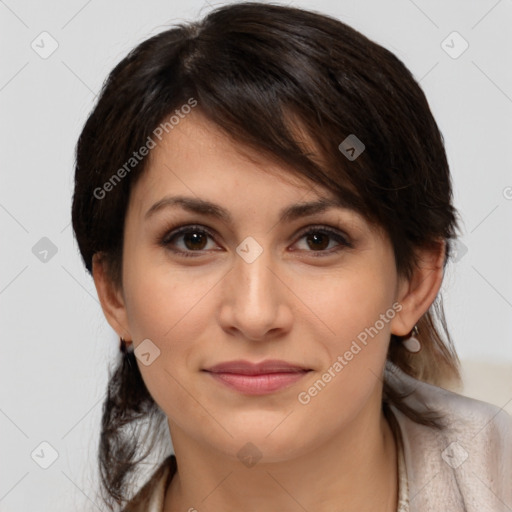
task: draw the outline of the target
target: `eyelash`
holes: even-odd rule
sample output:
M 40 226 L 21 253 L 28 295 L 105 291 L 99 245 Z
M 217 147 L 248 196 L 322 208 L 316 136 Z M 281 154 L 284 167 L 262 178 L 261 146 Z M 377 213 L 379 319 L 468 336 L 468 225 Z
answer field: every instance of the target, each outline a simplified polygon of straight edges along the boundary
M 158 243 L 162 246 L 181 256 L 188 257 L 197 257 L 201 255 L 192 255 L 191 253 L 201 253 L 205 250 L 189 250 L 185 251 L 172 249 L 168 249 L 172 241 L 181 235 L 189 233 L 199 233 L 207 235 L 214 240 L 215 238 L 211 231 L 203 226 L 195 225 L 187 225 L 176 229 L 170 228 L 164 235 L 159 238 Z M 347 238 L 338 231 L 323 225 L 309 227 L 306 231 L 301 232 L 299 236 L 299 240 L 309 235 L 320 233 L 329 236 L 340 244 L 337 248 L 329 250 L 325 250 L 313 251 L 315 250 L 305 251 L 313 253 L 314 257 L 321 257 L 333 254 L 338 252 L 344 248 L 353 248 L 352 243 L 347 240 Z

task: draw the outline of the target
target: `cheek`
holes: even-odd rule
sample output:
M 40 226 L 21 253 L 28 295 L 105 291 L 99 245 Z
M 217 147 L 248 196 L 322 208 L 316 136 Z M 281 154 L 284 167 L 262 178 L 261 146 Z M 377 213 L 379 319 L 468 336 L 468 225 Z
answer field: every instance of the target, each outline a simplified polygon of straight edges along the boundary
M 322 408 L 334 403 L 347 406 L 347 412 L 364 404 L 374 389 L 386 358 L 389 340 L 391 322 L 397 311 L 393 308 L 394 298 L 394 268 L 388 254 L 384 257 L 349 270 L 340 269 L 336 279 L 326 280 L 322 293 L 315 294 L 313 304 L 320 320 L 314 322 L 319 326 L 317 332 L 317 349 L 322 347 L 323 355 L 323 367 L 308 384 L 309 388 L 303 388 L 305 401 L 311 398 L 313 408 L 320 414 L 318 407 Z M 320 336 L 320 332 L 328 334 Z
M 137 358 L 137 363 L 146 387 L 157 404 L 169 416 L 177 419 L 177 425 L 184 418 L 201 416 L 204 412 L 195 400 L 190 399 L 188 378 L 196 369 L 191 366 L 197 347 L 197 341 L 204 337 L 205 322 L 212 318 L 211 312 L 206 311 L 207 300 L 202 300 L 212 286 L 208 281 L 198 280 L 202 284 L 198 286 L 196 280 L 179 273 L 171 274 L 168 269 L 154 267 L 135 272 L 133 265 L 127 272 L 132 272 L 126 281 L 126 302 L 129 325 L 137 345 L 147 338 L 156 346 L 158 355 L 151 364 L 146 366 Z
M 156 262 L 143 254 L 135 257 L 127 264 L 125 279 L 126 310 L 129 324 L 134 337 L 141 340 L 145 338 L 154 339 L 156 344 L 163 345 L 181 337 L 182 332 L 187 332 L 189 337 L 194 337 L 194 327 L 203 313 L 205 319 L 203 299 L 215 282 L 214 276 L 202 275 L 193 268 L 179 271 L 167 262 Z
M 167 368 L 183 374 L 194 369 L 185 367 L 188 361 L 194 360 L 189 356 L 197 347 L 197 341 L 204 338 L 204 332 L 214 317 L 213 308 L 210 294 L 219 280 L 219 275 L 213 272 L 206 272 L 198 267 L 190 267 L 182 269 L 172 268 L 168 262 L 156 263 L 151 258 L 133 254 L 126 267 L 125 286 L 126 312 L 130 329 L 136 345 L 146 339 L 150 339 L 160 350 L 159 360 L 163 371 Z
M 380 319 L 382 314 L 392 315 L 393 311 L 387 312 L 392 307 L 394 295 L 393 290 L 392 271 L 362 265 L 358 268 L 347 270 L 341 269 L 335 276 L 331 276 L 322 282 L 317 281 L 313 282 L 309 281 L 297 282 L 299 292 L 297 294 L 308 298 L 306 303 L 312 304 L 313 321 L 327 334 L 325 341 L 330 340 L 328 344 L 338 349 L 342 349 L 348 343 L 366 329 L 371 327 Z M 390 329 L 387 322 L 384 327 L 379 321 L 378 330 L 386 331 Z

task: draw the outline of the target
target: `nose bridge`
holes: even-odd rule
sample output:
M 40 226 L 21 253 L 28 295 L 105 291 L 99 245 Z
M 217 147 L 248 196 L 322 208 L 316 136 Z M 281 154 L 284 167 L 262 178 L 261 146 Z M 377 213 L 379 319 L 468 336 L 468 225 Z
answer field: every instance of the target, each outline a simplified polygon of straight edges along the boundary
M 250 313 L 263 315 L 265 310 L 269 310 L 269 304 L 274 299 L 275 283 L 271 282 L 276 279 L 273 274 L 269 269 L 271 266 L 271 255 L 269 250 L 258 250 L 257 247 L 251 246 L 249 241 L 248 245 L 243 243 L 237 248 L 239 259 L 235 263 L 235 272 L 237 279 L 235 286 L 239 287 L 240 294 L 237 294 L 239 305 L 249 310 L 245 313 Z M 241 252 L 249 248 L 249 251 L 245 254 Z
M 275 276 L 270 270 L 271 265 L 270 258 L 270 251 L 264 251 L 252 261 L 248 261 L 241 258 L 236 264 L 236 272 L 239 279 L 238 283 L 242 288 L 242 292 L 246 297 L 246 303 L 248 307 L 252 307 L 259 310 L 263 310 L 265 305 L 269 304 L 275 291 Z

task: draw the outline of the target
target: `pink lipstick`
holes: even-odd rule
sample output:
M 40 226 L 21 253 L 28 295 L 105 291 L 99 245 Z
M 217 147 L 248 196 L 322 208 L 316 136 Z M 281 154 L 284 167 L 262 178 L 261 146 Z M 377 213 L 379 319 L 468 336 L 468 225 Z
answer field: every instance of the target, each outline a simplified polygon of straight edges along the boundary
M 217 364 L 205 370 L 216 380 L 242 393 L 252 395 L 259 395 L 271 393 L 285 388 L 293 384 L 302 378 L 302 377 L 311 370 L 300 365 L 286 362 L 281 360 L 268 360 L 258 363 L 252 363 L 248 361 L 236 360 Z

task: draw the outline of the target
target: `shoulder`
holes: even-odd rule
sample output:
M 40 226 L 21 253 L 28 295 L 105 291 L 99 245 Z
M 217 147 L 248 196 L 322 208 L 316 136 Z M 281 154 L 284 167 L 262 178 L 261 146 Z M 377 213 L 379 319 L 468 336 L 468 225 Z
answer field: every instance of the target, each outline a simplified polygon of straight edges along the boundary
M 176 471 L 176 459 L 174 454 L 171 454 L 162 461 L 158 467 L 142 487 L 123 509 L 123 512 L 162 512 L 164 503 L 165 492 L 170 482 Z
M 437 411 L 443 416 L 445 425 L 445 435 L 449 434 L 463 438 L 470 438 L 475 442 L 477 437 L 483 440 L 512 440 L 512 417 L 503 409 L 495 405 L 468 397 L 416 379 L 406 374 L 389 360 L 386 364 L 385 376 L 387 383 L 407 397 L 403 401 L 418 411 Z
M 405 395 L 404 402 L 419 412 L 436 411 L 442 416 L 445 427 L 440 430 L 416 423 L 392 406 L 392 410 L 399 424 L 404 446 L 410 493 L 414 498 L 420 510 L 434 510 L 442 504 L 452 511 L 467 511 L 476 512 L 509 510 L 512 505 L 512 417 L 500 407 L 478 400 L 414 379 L 391 363 L 386 365 L 385 377 L 389 385 Z M 435 501 L 443 497 L 443 502 Z

